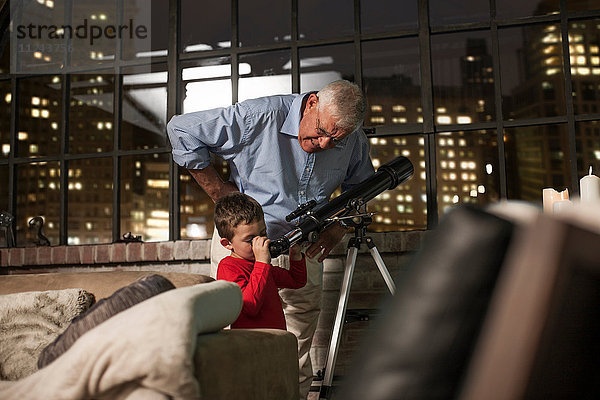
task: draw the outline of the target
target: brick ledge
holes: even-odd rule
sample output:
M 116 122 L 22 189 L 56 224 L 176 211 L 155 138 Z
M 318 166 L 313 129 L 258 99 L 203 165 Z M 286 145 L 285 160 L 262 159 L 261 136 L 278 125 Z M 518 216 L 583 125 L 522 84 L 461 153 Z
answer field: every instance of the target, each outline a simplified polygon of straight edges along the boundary
M 0 267 L 48 266 L 53 265 L 95 265 L 166 262 L 179 261 L 210 261 L 210 238 L 200 240 L 184 240 L 161 242 L 143 242 L 61 246 L 13 248 L 0 248 Z M 408 231 L 406 232 L 369 232 L 375 243 L 380 253 L 393 253 L 417 250 L 426 231 Z M 347 241 L 351 235 L 347 235 L 332 252 L 332 256 L 345 254 Z M 361 252 L 368 252 L 366 245 L 361 247 Z

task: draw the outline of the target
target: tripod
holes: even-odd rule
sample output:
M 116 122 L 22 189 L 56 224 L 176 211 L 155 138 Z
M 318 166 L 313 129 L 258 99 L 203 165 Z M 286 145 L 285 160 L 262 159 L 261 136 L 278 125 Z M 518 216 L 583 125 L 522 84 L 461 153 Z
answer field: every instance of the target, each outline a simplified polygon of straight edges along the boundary
M 365 236 L 367 227 L 372 221 L 371 214 L 363 214 L 361 215 L 352 217 L 343 224 L 355 227 L 354 237 L 350 238 L 348 242 L 348 248 L 343 280 L 340 290 L 340 295 L 333 329 L 325 364 L 323 379 L 320 390 L 319 399 L 330 399 L 333 375 L 338 352 L 346 310 L 350 292 L 350 288 L 359 249 L 364 240 L 388 288 L 392 294 L 395 294 L 396 288 L 391 276 L 384 263 L 371 237 Z

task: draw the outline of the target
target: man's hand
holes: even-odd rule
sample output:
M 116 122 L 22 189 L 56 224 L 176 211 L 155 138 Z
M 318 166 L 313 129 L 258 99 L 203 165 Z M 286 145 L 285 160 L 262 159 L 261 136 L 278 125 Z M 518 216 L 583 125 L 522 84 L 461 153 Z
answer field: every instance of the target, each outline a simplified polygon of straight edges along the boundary
M 295 244 L 291 246 L 289 250 L 289 256 L 290 260 L 297 261 L 303 260 L 302 259 L 302 254 L 300 250 L 300 246 L 297 244 Z
M 325 230 L 319 234 L 318 240 L 307 249 L 306 254 L 307 256 L 312 258 L 316 256 L 320 253 L 323 254 L 317 259 L 320 263 L 328 256 L 330 252 L 341 240 L 344 235 L 348 230 L 337 223 L 333 223 Z
M 262 236 L 255 236 L 252 241 L 252 248 L 255 258 L 255 262 L 262 262 L 266 264 L 271 264 L 271 258 L 270 254 L 269 249 L 270 240 L 266 237 Z
M 190 169 L 188 170 L 197 183 L 202 187 L 212 200 L 215 202 L 220 198 L 231 192 L 239 192 L 238 188 L 232 183 L 230 181 L 224 182 L 213 166 L 211 165 L 203 169 Z

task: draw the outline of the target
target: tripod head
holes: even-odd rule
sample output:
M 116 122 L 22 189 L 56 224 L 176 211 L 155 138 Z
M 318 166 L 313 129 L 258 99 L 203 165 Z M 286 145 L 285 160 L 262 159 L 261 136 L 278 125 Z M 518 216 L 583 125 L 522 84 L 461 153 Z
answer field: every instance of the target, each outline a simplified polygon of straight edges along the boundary
M 376 173 L 334 199 L 317 208 L 314 200 L 302 205 L 288 216 L 290 219 L 299 218 L 298 226 L 278 239 L 270 243 L 269 248 L 272 257 L 276 257 L 289 249 L 292 245 L 301 241 L 309 240 L 311 236 L 319 233 L 332 223 L 341 218 L 348 216 L 354 211 L 359 213 L 367 203 L 385 190 L 393 189 L 401 183 L 410 178 L 414 171 L 413 165 L 406 157 L 400 156 L 380 167 Z

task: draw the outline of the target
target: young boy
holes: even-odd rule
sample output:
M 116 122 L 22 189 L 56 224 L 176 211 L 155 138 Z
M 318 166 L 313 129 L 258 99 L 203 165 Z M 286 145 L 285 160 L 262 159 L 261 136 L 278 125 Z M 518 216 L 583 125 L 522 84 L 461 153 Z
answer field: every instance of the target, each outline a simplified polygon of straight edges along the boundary
M 304 257 L 296 245 L 290 248 L 290 270 L 270 265 L 271 257 L 268 248 L 270 241 L 266 236 L 266 227 L 262 208 L 258 202 L 248 195 L 240 193 L 230 193 L 217 201 L 215 207 L 215 225 L 222 239 L 219 243 L 232 252 L 230 256 L 224 258 L 218 265 L 217 278 L 237 283 L 241 288 L 243 295 L 243 308 L 238 318 L 230 328 L 265 328 L 286 329 L 284 314 L 278 292 L 278 288 L 298 289 L 306 285 L 306 266 Z

